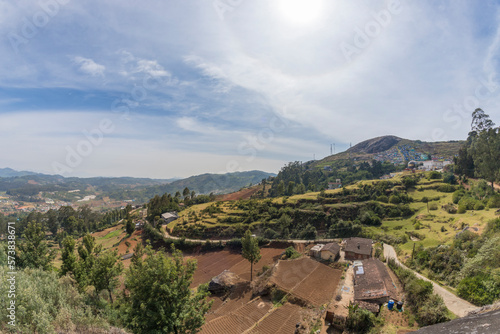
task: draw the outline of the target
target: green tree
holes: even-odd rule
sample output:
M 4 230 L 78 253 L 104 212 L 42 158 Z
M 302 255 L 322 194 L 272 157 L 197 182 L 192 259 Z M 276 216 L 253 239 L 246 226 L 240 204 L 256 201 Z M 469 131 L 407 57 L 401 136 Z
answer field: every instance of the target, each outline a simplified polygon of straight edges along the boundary
M 130 218 L 129 218 L 126 223 L 126 233 L 129 235 L 131 235 L 134 231 L 135 230 L 135 226 L 132 219 Z
M 62 263 L 60 271 L 60 276 L 64 276 L 69 272 L 73 273 L 75 269 L 76 263 L 75 247 L 76 243 L 74 239 L 70 235 L 63 240 L 62 247 L 63 245 L 62 254 Z
M 172 248 L 172 257 L 167 257 L 164 252 L 153 252 L 151 248 L 147 247 L 146 252 L 147 256 L 145 260 L 140 257 L 134 258 L 126 276 L 125 285 L 130 293 L 127 304 L 128 327 L 136 333 L 171 333 L 180 334 L 197 332 L 204 322 L 204 316 L 211 306 L 211 302 L 207 301 L 208 289 L 207 284 L 200 285 L 195 292 L 191 291 L 190 287 L 196 267 L 196 261 L 191 259 L 184 261 L 181 252 Z
M 122 273 L 123 269 L 123 265 L 120 260 L 117 250 L 101 253 L 97 258 L 94 265 L 92 269 L 92 284 L 95 288 L 97 293 L 103 290 L 108 290 L 110 300 L 112 304 L 113 302 L 112 292 L 119 284 L 118 276 Z
M 189 196 L 190 192 L 189 188 L 187 187 L 185 187 L 183 191 L 183 196 L 185 200 L 188 196 Z
M 40 268 L 43 270 L 48 270 L 52 269 L 51 263 L 54 259 L 56 255 L 56 251 L 54 249 L 50 249 L 45 239 L 45 232 L 40 223 L 30 222 L 22 235 L 23 240 L 18 245 L 18 251 L 16 255 L 18 261 L 15 261 L 22 267 L 27 267 L 36 269 Z
M 472 114 L 471 131 L 474 133 L 479 133 L 492 129 L 495 124 L 490 120 L 489 115 L 485 114 L 485 113 L 481 108 L 477 108 Z
M 260 249 L 258 245 L 258 240 L 251 234 L 250 230 L 247 230 L 241 240 L 242 244 L 242 257 L 249 261 L 251 265 L 251 282 L 253 278 L 253 264 L 258 262 L 261 258 Z
M 474 164 L 480 176 L 491 182 L 492 191 L 494 188 L 494 182 L 497 181 L 500 174 L 500 133 L 498 128 L 490 129 L 480 132 L 473 144 L 473 150 Z
M 79 284 L 80 290 L 83 291 L 88 285 L 92 284 L 92 271 L 96 261 L 97 257 L 100 253 L 102 249 L 102 245 L 96 245 L 94 237 L 88 234 L 83 237 L 82 243 L 78 248 L 78 252 L 79 258 L 75 266 L 74 275 L 75 273 L 75 278 Z

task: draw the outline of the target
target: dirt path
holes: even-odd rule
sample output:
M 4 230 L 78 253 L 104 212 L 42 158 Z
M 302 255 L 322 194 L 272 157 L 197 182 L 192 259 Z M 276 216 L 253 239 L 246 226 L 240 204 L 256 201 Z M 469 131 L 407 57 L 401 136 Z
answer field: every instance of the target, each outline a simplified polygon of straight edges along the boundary
M 446 306 L 447 306 L 449 310 L 455 314 L 460 317 L 464 317 L 471 311 L 477 309 L 477 307 L 470 303 L 458 297 L 441 286 L 409 268 L 398 261 L 397 255 L 393 247 L 384 243 L 384 255 L 386 259 L 393 258 L 397 264 L 406 269 L 410 270 L 415 273 L 418 278 L 428 281 L 432 283 L 434 288 L 434 292 L 442 297 Z

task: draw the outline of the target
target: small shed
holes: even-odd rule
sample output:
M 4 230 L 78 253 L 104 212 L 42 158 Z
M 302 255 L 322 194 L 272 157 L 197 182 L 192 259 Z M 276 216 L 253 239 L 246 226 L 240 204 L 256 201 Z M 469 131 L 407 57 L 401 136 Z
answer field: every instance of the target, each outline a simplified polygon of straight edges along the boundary
M 336 243 L 329 243 L 325 245 L 324 246 L 320 251 L 321 257 L 321 259 L 326 260 L 335 261 L 338 259 L 340 252 L 340 247 L 341 246 Z
M 209 284 L 208 289 L 211 293 L 216 294 L 224 292 L 230 289 L 240 281 L 239 277 L 235 273 L 225 270 L 217 276 L 213 277 Z
M 317 244 L 310 249 L 309 254 L 309 255 L 317 258 L 321 258 L 321 251 L 325 245 L 323 244 Z
M 164 221 L 165 224 L 167 224 L 177 219 L 178 219 L 178 217 L 177 212 L 173 211 L 174 212 L 167 212 L 162 214 L 161 217 Z

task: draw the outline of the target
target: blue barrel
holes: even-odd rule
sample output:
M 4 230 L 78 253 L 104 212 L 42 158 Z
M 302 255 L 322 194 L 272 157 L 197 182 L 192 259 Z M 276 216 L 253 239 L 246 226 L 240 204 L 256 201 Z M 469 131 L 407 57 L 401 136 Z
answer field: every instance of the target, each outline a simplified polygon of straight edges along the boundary
M 394 305 L 394 301 L 392 299 L 388 301 L 388 308 L 389 310 L 393 310 Z

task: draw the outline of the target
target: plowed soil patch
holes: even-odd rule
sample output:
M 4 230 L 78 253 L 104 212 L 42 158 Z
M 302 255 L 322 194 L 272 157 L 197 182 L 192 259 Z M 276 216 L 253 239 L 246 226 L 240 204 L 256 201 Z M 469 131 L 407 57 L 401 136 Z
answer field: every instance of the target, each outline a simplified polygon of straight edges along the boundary
M 271 302 L 266 301 L 259 297 L 238 307 L 235 307 L 230 311 L 219 317 L 212 320 L 207 320 L 206 324 L 202 327 L 201 334 L 218 334 L 222 333 L 227 334 L 239 334 L 244 332 L 250 328 L 270 310 L 272 306 Z M 233 301 L 233 306 L 236 306 Z
M 226 250 L 216 252 L 212 252 L 204 254 L 192 256 L 187 256 L 184 258 L 192 258 L 197 260 L 198 266 L 194 276 L 192 286 L 195 287 L 200 284 L 209 282 L 214 277 L 218 275 L 224 270 L 228 270 L 236 274 L 241 278 L 245 280 L 250 280 L 250 263 L 242 257 L 240 253 L 231 252 Z M 257 272 L 265 265 L 269 266 L 276 262 L 279 256 L 284 250 L 280 248 L 262 248 L 261 251 L 262 258 L 258 263 L 253 265 L 254 276 L 255 278 Z
M 219 201 L 226 201 L 235 200 L 250 199 L 252 195 L 256 194 L 259 190 L 263 190 L 261 185 L 257 185 L 252 187 L 243 189 L 239 191 L 231 193 L 218 196 L 217 196 L 216 200 Z
M 334 269 L 309 258 L 302 258 L 297 260 L 281 261 L 277 264 L 277 269 L 271 280 L 282 289 L 290 293 L 314 306 L 319 306 L 328 303 L 335 293 L 343 271 Z
M 248 334 L 287 334 L 294 333 L 296 324 L 301 321 L 301 308 L 294 304 L 288 303 L 276 309 L 270 314 L 267 316 L 252 329 Z

